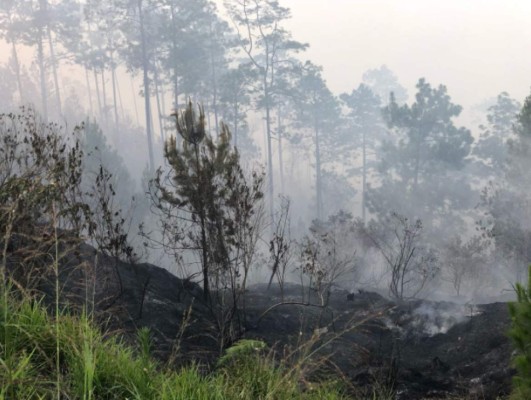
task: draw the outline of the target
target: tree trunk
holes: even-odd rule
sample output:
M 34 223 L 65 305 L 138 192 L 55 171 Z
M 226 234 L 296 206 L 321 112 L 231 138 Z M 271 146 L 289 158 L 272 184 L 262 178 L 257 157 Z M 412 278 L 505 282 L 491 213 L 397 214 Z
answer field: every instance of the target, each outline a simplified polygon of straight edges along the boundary
M 218 106 L 217 108 L 217 81 L 215 61 L 214 57 L 214 53 L 212 45 L 212 40 L 213 34 L 212 30 L 212 26 L 210 23 L 209 31 L 211 44 L 210 42 L 210 56 L 212 75 L 212 106 L 214 111 L 215 123 L 216 135 L 219 135 Z
M 108 124 L 108 115 L 107 96 L 106 92 L 105 73 L 105 69 L 103 66 L 101 69 L 102 93 L 103 105 L 104 118 L 104 121 L 107 126 Z
M 416 146 L 415 162 L 414 173 L 414 190 L 416 191 L 418 186 L 418 182 L 420 165 L 421 143 L 421 135 L 422 133 L 420 125 L 418 129 L 418 134 Z
M 116 87 L 118 95 L 118 99 L 120 107 L 120 111 L 122 120 L 125 120 L 125 115 L 122 98 L 121 93 L 120 85 L 118 79 L 116 79 L 116 68 L 114 68 L 113 73 L 115 75 L 116 83 Z
M 47 34 L 49 46 L 51 60 L 52 70 L 56 92 L 56 96 L 57 110 L 59 115 L 62 116 L 62 106 L 61 99 L 59 82 L 57 68 L 57 61 L 55 56 L 55 52 L 52 39 L 51 30 L 49 25 L 47 25 Z
M 143 79 L 144 90 L 145 110 L 146 125 L 148 146 L 148 150 L 150 170 L 154 172 L 155 167 L 153 151 L 151 117 L 150 94 L 150 85 L 148 73 L 149 65 L 147 57 L 146 41 L 144 24 L 143 13 L 142 0 L 138 0 L 138 7 L 140 23 L 141 39 L 142 57 Z
M 273 223 L 274 219 L 274 179 L 273 175 L 272 154 L 271 132 L 270 103 L 270 97 L 267 79 L 267 76 L 264 76 L 264 91 L 266 114 L 266 129 L 268 168 L 269 197 L 270 218 L 270 222 Z
M 134 107 L 136 120 L 137 125 L 140 126 L 140 121 L 137 103 L 137 94 L 135 90 L 134 83 L 134 78 L 132 75 L 130 79 Z
M 366 223 L 366 178 L 367 174 L 366 153 L 366 136 L 365 127 L 363 127 L 362 138 L 362 219 L 364 227 Z
M 206 303 L 210 298 L 209 275 L 209 264 L 207 235 L 207 231 L 204 198 L 203 192 L 200 192 L 198 198 L 200 199 L 199 210 L 199 216 L 201 227 L 201 236 L 202 258 L 203 287 L 204 299 Z M 196 169 L 198 176 L 199 182 L 198 186 L 201 190 L 201 186 L 203 174 L 201 168 L 198 144 L 195 142 L 194 147 L 196 162 Z
M 233 142 L 235 147 L 239 146 L 238 145 L 238 108 L 239 108 L 237 99 L 235 99 L 233 107 L 234 116 L 233 117 L 234 122 L 233 123 Z
M 20 65 L 18 57 L 18 52 L 17 52 L 15 40 L 11 40 L 12 45 L 12 49 L 13 57 L 15 65 L 15 69 L 17 80 L 18 89 L 20 102 L 22 103 L 24 102 L 24 98 L 21 80 L 20 67 Z
M 163 121 L 162 117 L 163 115 L 161 105 L 159 87 L 160 83 L 158 77 L 158 71 L 156 66 L 155 65 L 154 72 L 154 82 L 156 101 L 158 116 L 160 135 L 163 142 L 165 141 L 164 138 Z
M 93 71 L 94 78 L 96 89 L 97 98 L 98 108 L 100 120 L 103 120 L 104 116 L 102 106 L 100 90 L 99 85 L 99 81 L 97 73 L 96 68 L 94 68 Z
M 179 87 L 178 82 L 178 74 L 177 57 L 176 52 L 177 54 L 177 30 L 175 22 L 175 11 L 173 2 L 170 2 L 171 20 L 173 29 L 172 40 L 172 46 L 174 61 L 173 73 L 174 97 L 174 109 L 177 111 L 179 108 L 179 103 L 178 98 L 179 94 L 178 91 Z
M 320 146 L 319 129 L 317 121 L 315 121 L 314 129 L 315 135 L 315 147 L 316 169 L 316 195 L 317 217 L 318 219 L 322 219 L 323 215 L 322 214 L 322 192 L 321 169 L 321 161 Z
M 118 134 L 118 129 L 119 119 L 118 115 L 117 94 L 116 84 L 115 71 L 115 67 L 113 59 L 112 50 L 111 51 L 110 55 L 111 71 L 112 92 L 113 94 L 113 102 L 114 118 L 116 134 Z
M 92 117 L 94 117 L 93 106 L 92 94 L 89 77 L 88 70 L 87 66 L 85 65 L 84 70 L 85 68 L 85 75 L 87 91 L 88 95 L 89 105 L 89 110 L 90 114 L 88 114 Z
M 283 157 L 283 146 L 282 148 L 283 142 L 282 140 L 283 138 L 282 126 L 281 121 L 281 110 L 280 105 L 277 109 L 277 119 L 278 141 L 278 153 L 279 167 L 280 179 L 281 189 L 281 193 L 284 193 L 284 178 Z
M 44 62 L 44 55 L 42 35 L 42 27 L 38 31 L 37 45 L 38 49 L 38 61 L 40 73 L 41 89 L 42 111 L 44 120 L 47 121 L 48 119 L 47 96 L 48 98 L 47 89 L 46 74 Z

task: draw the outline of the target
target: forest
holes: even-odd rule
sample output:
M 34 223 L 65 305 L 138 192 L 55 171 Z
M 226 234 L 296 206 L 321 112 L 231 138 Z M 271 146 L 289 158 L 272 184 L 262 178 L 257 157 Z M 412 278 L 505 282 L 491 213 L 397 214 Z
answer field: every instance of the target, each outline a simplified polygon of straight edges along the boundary
M 274 0 L 1 0 L 0 5 L 0 285 L 0 399 L 70 399 L 343 398 L 406 399 L 439 398 L 527 399 L 531 392 L 530 314 L 531 214 L 530 170 L 531 164 L 531 95 L 515 99 L 506 90 L 487 100 L 476 111 L 477 119 L 463 118 L 464 107 L 456 103 L 446 85 L 419 76 L 412 92 L 385 63 L 366 70 L 355 87 L 331 90 L 324 67 L 308 59 L 310 44 L 298 41 L 289 28 L 291 9 Z M 495 357 L 490 368 L 505 371 L 499 381 L 438 353 L 421 353 L 422 344 L 440 335 L 449 347 L 465 325 L 471 342 L 479 343 L 481 323 L 493 324 L 482 340 Z M 435 372 L 425 379 L 411 373 L 425 357 Z M 472 346 L 462 351 L 479 360 L 485 354 Z M 345 350 L 347 343 L 367 350 Z

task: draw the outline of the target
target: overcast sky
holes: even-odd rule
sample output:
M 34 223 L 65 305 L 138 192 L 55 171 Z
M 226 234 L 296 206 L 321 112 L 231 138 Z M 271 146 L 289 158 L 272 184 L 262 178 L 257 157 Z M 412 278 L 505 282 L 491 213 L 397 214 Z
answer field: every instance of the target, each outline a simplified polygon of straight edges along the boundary
M 411 96 L 417 79 L 424 76 L 431 84 L 445 84 L 454 101 L 468 108 L 505 90 L 521 101 L 529 94 L 531 85 L 531 0 L 280 0 L 280 4 L 291 8 L 293 18 L 286 24 L 296 39 L 311 44 L 306 57 L 324 67 L 324 76 L 334 92 L 349 91 L 359 84 L 364 71 L 385 64 L 397 74 L 402 84 L 407 87 Z

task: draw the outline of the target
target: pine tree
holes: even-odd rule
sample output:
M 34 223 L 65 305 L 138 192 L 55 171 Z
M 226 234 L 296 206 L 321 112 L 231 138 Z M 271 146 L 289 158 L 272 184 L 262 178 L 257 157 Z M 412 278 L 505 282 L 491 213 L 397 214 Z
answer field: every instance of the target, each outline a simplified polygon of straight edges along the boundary
M 171 169 L 169 179 L 165 181 L 160 168 L 154 183 L 158 197 L 154 200 L 163 217 L 162 226 L 169 247 L 194 253 L 198 256 L 201 267 L 205 300 L 211 300 L 211 290 L 222 291 L 228 289 L 232 296 L 232 305 L 236 307 L 240 290 L 244 290 L 259 234 L 262 211 L 262 192 L 263 174 L 254 172 L 251 179 L 247 178 L 239 163 L 239 155 L 236 149 L 231 146 L 230 133 L 226 125 L 221 122 L 219 139 L 215 142 L 206 131 L 205 113 L 200 107 L 198 115 L 190 101 L 185 111 L 175 115 L 177 130 L 182 139 L 182 146 L 178 146 L 175 137 L 170 138 L 165 144 L 165 156 Z

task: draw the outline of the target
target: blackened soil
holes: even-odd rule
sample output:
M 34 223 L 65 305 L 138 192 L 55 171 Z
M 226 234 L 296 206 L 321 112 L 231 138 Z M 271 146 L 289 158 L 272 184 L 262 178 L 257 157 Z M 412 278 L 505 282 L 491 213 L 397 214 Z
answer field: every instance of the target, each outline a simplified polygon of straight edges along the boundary
M 308 374 L 340 374 L 355 387 L 359 396 L 368 398 L 374 387 L 394 388 L 396 399 L 466 398 L 495 399 L 508 393 L 513 372 L 510 366 L 511 346 L 506 334 L 510 322 L 506 303 L 499 303 L 471 306 L 423 301 L 393 302 L 373 292 L 350 293 L 340 290 L 331 293 L 327 307 L 318 307 L 321 302 L 317 294 L 294 284 L 287 284 L 282 293 L 277 287 L 268 288 L 264 285 L 253 285 L 246 294 L 247 318 L 245 336 L 265 340 L 281 357 L 308 358 Z M 204 302 L 201 289 L 195 284 L 177 278 L 165 270 L 150 264 L 129 264 L 96 254 L 92 248 L 84 245 L 63 263 L 61 270 L 61 284 L 64 303 L 73 306 L 90 302 L 108 332 L 120 332 L 125 339 L 134 342 L 136 328 L 148 326 L 153 334 L 155 354 L 162 359 L 177 362 L 198 361 L 204 365 L 210 365 L 220 353 L 219 333 L 210 307 Z M 53 293 L 53 285 L 43 280 L 38 288 L 50 297 Z

